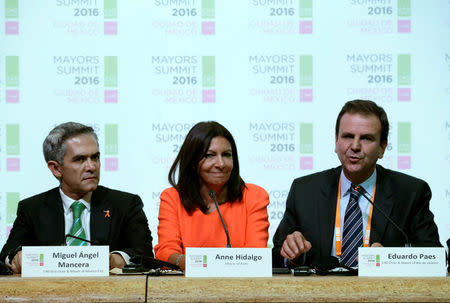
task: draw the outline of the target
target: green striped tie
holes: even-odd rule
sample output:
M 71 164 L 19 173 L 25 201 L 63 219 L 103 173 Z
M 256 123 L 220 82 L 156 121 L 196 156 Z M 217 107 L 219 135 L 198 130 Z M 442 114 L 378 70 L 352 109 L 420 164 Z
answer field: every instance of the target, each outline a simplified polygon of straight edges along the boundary
M 86 235 L 82 225 L 81 216 L 82 213 L 85 208 L 85 206 L 82 202 L 78 201 L 74 201 L 71 206 L 71 208 L 73 212 L 73 224 L 70 230 L 70 234 L 81 238 L 86 239 Z M 72 246 L 82 246 L 87 245 L 86 241 L 79 240 L 74 238 L 69 238 L 68 236 L 67 241 L 67 245 Z

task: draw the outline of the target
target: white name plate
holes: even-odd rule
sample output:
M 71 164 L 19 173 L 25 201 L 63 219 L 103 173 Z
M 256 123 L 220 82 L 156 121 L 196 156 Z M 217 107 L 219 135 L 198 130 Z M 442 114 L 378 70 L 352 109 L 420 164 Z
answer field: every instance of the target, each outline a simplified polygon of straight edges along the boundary
M 445 248 L 440 247 L 367 247 L 360 247 L 358 253 L 358 275 L 368 277 L 446 277 Z
M 109 246 L 24 246 L 22 249 L 22 277 L 64 277 L 109 276 Z
M 270 277 L 272 276 L 272 254 L 270 248 L 186 248 L 185 265 L 185 277 Z

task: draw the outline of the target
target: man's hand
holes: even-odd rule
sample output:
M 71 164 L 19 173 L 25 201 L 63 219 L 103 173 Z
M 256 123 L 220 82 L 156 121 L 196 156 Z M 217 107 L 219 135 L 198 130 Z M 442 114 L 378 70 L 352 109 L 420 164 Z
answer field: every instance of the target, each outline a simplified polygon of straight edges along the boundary
M 122 269 L 126 264 L 125 260 L 124 259 L 120 254 L 116 253 L 110 253 L 109 264 L 110 264 L 109 268 L 111 269 L 116 268 Z
M 282 248 L 280 253 L 283 257 L 288 259 L 292 261 L 297 258 L 302 254 L 310 250 L 312 246 L 310 242 L 306 240 L 304 236 L 298 231 L 296 231 L 288 235 L 283 243 Z
M 372 247 L 383 247 L 383 245 L 382 244 L 378 242 L 374 242 L 371 246 Z
M 21 273 L 22 255 L 22 251 L 18 251 L 12 260 L 8 265 L 15 274 L 19 274 Z

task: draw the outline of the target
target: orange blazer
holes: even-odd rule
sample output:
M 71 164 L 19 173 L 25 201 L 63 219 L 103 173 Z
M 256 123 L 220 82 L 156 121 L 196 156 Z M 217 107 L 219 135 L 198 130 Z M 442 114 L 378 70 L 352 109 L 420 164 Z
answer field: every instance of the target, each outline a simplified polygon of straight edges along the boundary
M 155 254 L 157 259 L 167 261 L 170 255 L 177 253 L 185 254 L 185 247 L 225 247 L 227 242 L 225 233 L 217 211 L 207 214 L 202 213 L 199 208 L 189 214 L 181 203 L 177 190 L 173 187 L 165 190 L 161 193 L 159 214 L 158 239 L 159 243 L 155 247 Z M 263 188 L 253 184 L 246 184 L 242 201 L 236 201 L 232 203 L 225 203 L 219 206 L 223 218 L 228 230 L 232 247 L 267 247 L 269 222 L 268 220 L 267 207 L 269 203 L 269 196 Z

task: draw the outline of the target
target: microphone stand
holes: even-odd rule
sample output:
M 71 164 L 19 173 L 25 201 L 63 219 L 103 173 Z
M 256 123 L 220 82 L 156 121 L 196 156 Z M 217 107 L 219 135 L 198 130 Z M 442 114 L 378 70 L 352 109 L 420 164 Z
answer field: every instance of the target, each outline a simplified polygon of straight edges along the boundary
M 353 183 L 351 185 L 352 189 L 353 189 L 362 195 L 370 204 L 374 206 L 376 210 L 380 212 L 386 218 L 404 237 L 406 241 L 405 246 L 406 247 L 411 247 L 411 244 L 408 237 L 402 228 L 401 228 L 390 218 L 389 218 L 387 214 L 382 210 L 374 203 L 371 200 L 367 195 L 367 191 L 361 186 Z
M 219 206 L 215 197 L 215 192 L 212 190 L 210 190 L 209 193 L 209 195 L 213 200 L 215 204 L 221 221 L 225 231 L 227 239 L 227 243 L 226 247 L 229 248 L 231 248 L 230 240 L 228 231 L 225 224 L 220 211 Z
M 65 244 L 67 247 L 67 238 L 72 238 L 89 243 L 92 245 L 99 245 L 101 244 L 97 241 L 93 240 L 92 241 L 69 234 L 66 234 L 65 237 Z

